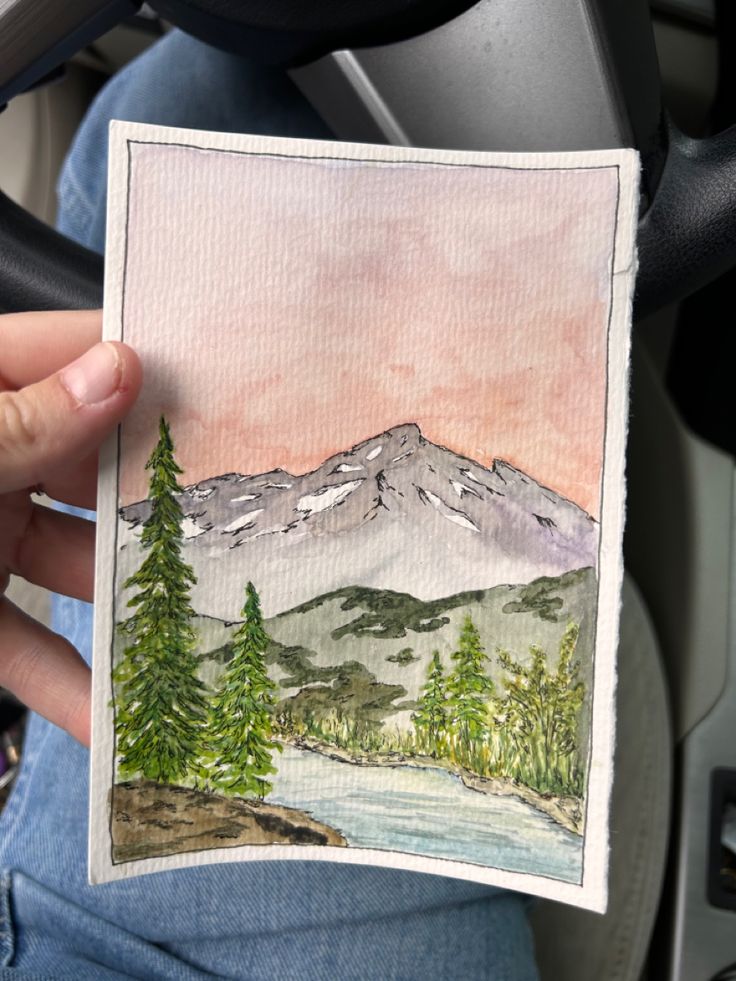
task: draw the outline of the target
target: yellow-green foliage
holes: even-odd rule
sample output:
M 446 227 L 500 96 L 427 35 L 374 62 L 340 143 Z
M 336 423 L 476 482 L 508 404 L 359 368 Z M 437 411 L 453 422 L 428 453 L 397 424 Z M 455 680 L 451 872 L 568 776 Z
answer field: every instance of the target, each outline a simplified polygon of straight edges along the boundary
M 535 646 L 530 647 L 531 663 L 526 666 L 514 661 L 506 651 L 499 651 L 499 659 L 506 672 L 505 693 L 496 721 L 506 737 L 506 746 L 511 764 L 522 781 L 538 789 L 579 794 L 582 790 L 582 773 L 578 756 L 577 733 L 579 713 L 584 700 L 585 686 L 579 679 L 579 662 L 572 660 L 579 633 L 578 624 L 569 623 L 562 638 L 556 672 L 549 671 L 546 652 Z
M 529 650 L 532 659 L 525 665 L 513 659 L 507 651 L 496 652 L 503 669 L 502 690 L 497 692 L 482 667 L 486 658 L 478 631 L 467 616 L 459 638 L 458 650 L 450 656 L 456 667 L 446 675 L 439 652 L 434 650 L 419 704 L 412 716 L 413 730 L 390 729 L 378 723 L 358 722 L 335 712 L 318 720 L 310 716 L 300 720 L 284 714 L 277 721 L 279 731 L 287 736 L 310 736 L 352 752 L 393 753 L 430 757 L 452 763 L 485 777 L 501 776 L 513 778 L 540 792 L 582 796 L 584 785 L 584 763 L 578 741 L 579 717 L 586 689 L 579 677 L 580 665 L 574 658 L 580 625 L 570 621 L 561 640 L 556 670 L 549 670 L 546 652 L 534 644 Z
M 579 662 L 573 660 L 579 632 L 578 623 L 569 623 L 562 637 L 556 671 L 549 671 L 546 653 L 537 646 L 530 647 L 531 661 L 526 666 L 513 659 L 507 651 L 498 650 L 498 658 L 504 670 L 502 693 L 496 694 L 491 681 L 483 672 L 485 657 L 478 632 L 469 616 L 463 624 L 457 650 L 450 656 L 456 667 L 445 679 L 438 651 L 434 653 L 418 710 L 413 716 L 417 751 L 449 760 L 483 776 L 509 776 L 540 791 L 580 795 L 583 789 L 583 773 L 578 751 L 578 723 L 586 687 L 579 679 Z

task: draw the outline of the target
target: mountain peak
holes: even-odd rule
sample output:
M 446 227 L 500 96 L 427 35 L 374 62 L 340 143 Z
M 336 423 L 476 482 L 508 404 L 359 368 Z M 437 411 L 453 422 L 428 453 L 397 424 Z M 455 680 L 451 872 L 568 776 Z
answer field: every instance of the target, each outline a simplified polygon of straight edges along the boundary
M 384 435 L 400 439 L 406 436 L 409 439 L 417 439 L 423 437 L 420 428 L 416 423 L 410 422 L 394 426 L 387 430 Z
M 294 475 L 278 469 L 248 476 L 228 475 L 199 482 L 182 493 L 184 545 L 200 584 L 195 593 L 199 611 L 232 619 L 237 617 L 243 581 L 256 574 L 264 608 L 277 612 L 312 598 L 317 587 L 323 592 L 353 584 L 410 593 L 422 599 L 495 585 L 528 582 L 541 575 L 558 575 L 573 569 L 596 565 L 597 527 L 580 508 L 501 459 L 490 468 L 426 438 L 414 422 L 396 425 L 330 457 L 311 472 Z M 134 542 L 138 526 L 151 514 L 148 501 L 121 510 Z M 133 562 L 137 545 L 126 553 L 126 561 Z
M 410 445 L 414 447 L 423 440 L 423 436 L 419 427 L 416 423 L 405 423 L 399 424 L 360 443 L 353 447 L 353 450 L 359 450 L 377 444 L 385 444 L 390 442 L 400 446 L 405 446 Z
M 387 430 L 359 443 L 351 448 L 348 455 L 360 457 L 369 462 L 376 460 L 377 464 L 381 469 L 386 459 L 403 459 L 413 454 L 416 449 L 427 444 L 418 425 L 414 423 L 406 423 L 394 426 Z M 382 457 L 380 465 L 377 460 L 385 448 L 386 452 Z

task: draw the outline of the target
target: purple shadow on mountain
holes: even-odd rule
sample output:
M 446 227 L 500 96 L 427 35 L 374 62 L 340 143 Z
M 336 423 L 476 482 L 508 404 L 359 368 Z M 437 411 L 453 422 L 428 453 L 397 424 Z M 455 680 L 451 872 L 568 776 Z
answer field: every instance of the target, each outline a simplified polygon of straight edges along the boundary
M 402 591 L 425 601 L 469 589 L 486 589 L 502 583 L 517 584 L 597 564 L 599 525 L 586 511 L 509 464 L 497 459 L 490 468 L 425 439 L 417 425 L 404 423 L 329 458 L 313 471 L 297 477 L 281 470 L 250 476 L 231 474 L 210 478 L 186 488 L 180 499 L 184 512 L 185 556 L 199 579 L 192 598 L 198 612 L 232 621 L 238 617 L 245 581 L 256 581 L 268 617 L 332 590 L 353 584 Z M 134 570 L 139 560 L 134 541 L 150 511 L 150 502 L 145 501 L 122 508 L 121 574 Z

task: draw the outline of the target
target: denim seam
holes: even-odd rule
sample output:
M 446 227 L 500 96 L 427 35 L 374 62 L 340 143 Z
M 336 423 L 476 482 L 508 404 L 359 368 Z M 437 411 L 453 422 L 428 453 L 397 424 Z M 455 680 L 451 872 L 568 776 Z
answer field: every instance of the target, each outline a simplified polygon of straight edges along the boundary
M 15 947 L 10 898 L 11 882 L 11 872 L 5 868 L 0 875 L 0 967 L 8 967 L 13 960 Z

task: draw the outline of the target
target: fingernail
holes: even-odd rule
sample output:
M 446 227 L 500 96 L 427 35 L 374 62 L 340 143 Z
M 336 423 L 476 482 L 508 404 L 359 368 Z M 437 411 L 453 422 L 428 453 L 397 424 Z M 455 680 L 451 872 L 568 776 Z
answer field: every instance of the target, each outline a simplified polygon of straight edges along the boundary
M 62 371 L 61 376 L 62 383 L 78 403 L 89 405 L 100 403 L 115 394 L 119 386 L 121 374 L 121 366 L 118 352 L 114 345 L 104 342 L 96 345 Z

